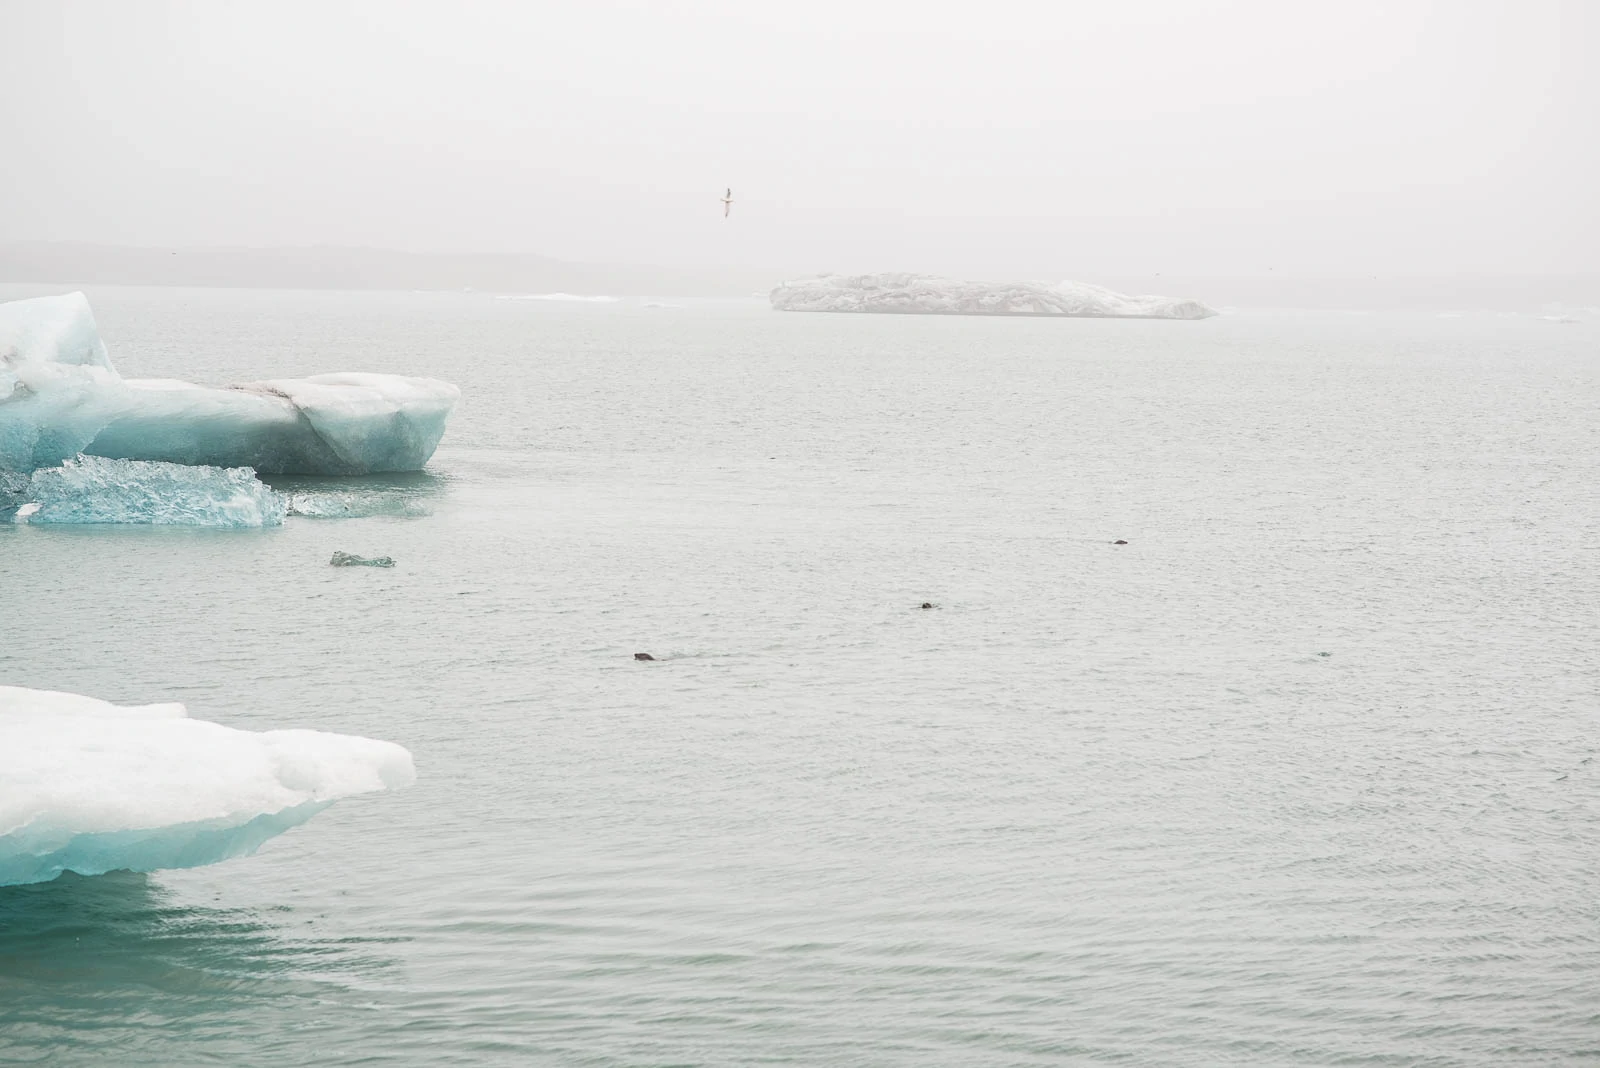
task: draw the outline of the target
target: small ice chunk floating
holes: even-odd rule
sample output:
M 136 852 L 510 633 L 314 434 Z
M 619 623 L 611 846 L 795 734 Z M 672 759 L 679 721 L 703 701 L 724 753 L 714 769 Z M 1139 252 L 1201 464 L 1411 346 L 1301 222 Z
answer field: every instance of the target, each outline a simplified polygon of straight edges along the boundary
M 1129 296 L 1104 287 L 1080 282 L 975 282 L 904 273 L 881 273 L 855 276 L 828 275 L 788 282 L 771 291 L 770 301 L 774 309 L 788 311 L 1119 318 L 1205 319 L 1218 313 L 1200 301 L 1159 296 Z
M 274 379 L 223 388 L 211 388 L 173 380 L 124 379 L 115 371 L 83 293 L 0 303 L 0 498 L 19 495 L 32 470 L 55 466 L 80 453 L 107 458 L 250 469 L 265 474 L 356 475 L 420 470 L 432 455 L 459 394 L 457 386 L 436 379 L 360 373 L 323 374 L 301 379 Z
M 305 821 L 343 797 L 408 786 L 416 779 L 411 753 L 391 742 L 303 729 L 252 732 L 188 718 L 181 703 L 121 707 L 84 695 L 0 686 L 0 886 L 49 881 L 66 870 L 89 876 L 115 870 L 149 871 L 200 866 L 254 853 L 263 842 Z
M 396 565 L 393 558 L 388 556 L 382 556 L 370 558 L 342 551 L 335 551 L 330 560 L 331 566 L 344 567 L 363 567 L 390 568 Z

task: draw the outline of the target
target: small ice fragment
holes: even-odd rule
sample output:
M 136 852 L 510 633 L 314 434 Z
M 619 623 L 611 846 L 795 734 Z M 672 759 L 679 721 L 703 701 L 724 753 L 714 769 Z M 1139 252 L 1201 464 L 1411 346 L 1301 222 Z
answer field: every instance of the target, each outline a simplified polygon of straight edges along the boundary
M 385 556 L 369 558 L 341 551 L 335 551 L 330 560 L 330 565 L 341 567 L 354 566 L 377 567 L 386 568 L 396 566 L 393 557 Z

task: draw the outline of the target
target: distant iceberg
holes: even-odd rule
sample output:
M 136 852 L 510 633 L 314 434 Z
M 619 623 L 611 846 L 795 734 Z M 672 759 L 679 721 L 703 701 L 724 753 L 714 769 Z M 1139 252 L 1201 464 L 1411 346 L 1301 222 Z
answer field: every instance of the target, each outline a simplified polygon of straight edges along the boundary
M 1100 286 L 1070 281 L 1055 283 L 1031 282 L 996 283 L 960 281 L 916 274 L 884 273 L 857 276 L 827 275 L 785 283 L 772 291 L 769 298 L 773 308 L 786 311 L 1032 316 L 1199 319 L 1215 316 L 1218 312 L 1199 301 L 1155 296 L 1128 296 Z
M 56 465 L 80 453 L 114 458 L 255 469 L 261 473 L 346 475 L 418 470 L 430 459 L 460 392 L 456 386 L 436 379 L 351 373 L 263 381 L 227 388 L 210 388 L 169 380 L 124 380 L 114 369 L 85 297 L 76 293 L 0 304 L 0 505 L 22 493 L 31 471 Z
M 148 871 L 199 866 L 253 853 L 266 840 L 305 821 L 342 797 L 409 786 L 416 778 L 411 753 L 394 743 L 311 730 L 246 731 L 188 718 L 181 704 L 121 707 L 93 698 L 58 692 L 0 686 L 0 886 L 48 881 L 65 871 L 93 875 L 115 870 Z
M 55 467 L 33 471 L 20 516 L 31 524 L 110 524 L 177 525 L 222 528 L 257 528 L 281 525 L 288 511 L 289 499 L 264 485 L 249 468 L 220 468 L 84 456 Z

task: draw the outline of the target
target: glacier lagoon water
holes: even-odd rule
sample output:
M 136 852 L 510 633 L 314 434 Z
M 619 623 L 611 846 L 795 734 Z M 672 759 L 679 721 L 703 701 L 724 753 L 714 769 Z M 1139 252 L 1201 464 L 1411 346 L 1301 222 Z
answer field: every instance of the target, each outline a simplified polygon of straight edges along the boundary
M 0 608 L 13 623 L 0 650 L 2 681 L 135 702 L 179 699 L 194 716 L 252 729 L 295 724 L 396 741 L 416 754 L 419 782 L 401 794 L 349 799 L 246 859 L 190 871 L 78 878 L 0 890 L 0 1062 L 317 1064 L 1476 1065 L 1590 1063 L 1600 1048 L 1597 869 L 1600 552 L 1597 326 L 1508 317 L 1242 313 L 1192 322 L 779 315 L 757 301 L 666 308 L 422 295 L 102 289 L 89 294 L 124 374 L 220 382 L 351 366 L 456 380 L 464 395 L 428 472 L 368 480 L 268 480 L 283 493 L 328 493 L 377 514 L 252 531 L 0 526 Z M 394 570 L 327 567 L 335 549 L 402 559 Z

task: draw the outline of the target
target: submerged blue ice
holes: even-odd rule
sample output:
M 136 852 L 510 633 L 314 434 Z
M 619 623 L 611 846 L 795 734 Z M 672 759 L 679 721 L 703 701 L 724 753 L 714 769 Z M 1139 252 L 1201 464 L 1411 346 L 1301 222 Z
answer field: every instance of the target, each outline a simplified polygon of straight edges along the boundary
M 56 465 L 80 453 L 111 458 L 228 467 L 249 467 L 266 474 L 352 475 L 420 470 L 431 457 L 459 394 L 457 386 L 434 379 L 381 374 L 341 373 L 212 388 L 177 381 L 124 379 L 114 369 L 83 294 L 76 293 L 0 304 L 0 507 L 16 502 L 32 470 Z
M 416 777 L 410 753 L 394 743 L 309 730 L 243 731 L 188 718 L 181 704 L 124 707 L 73 694 L 0 686 L 0 886 L 47 881 L 68 870 L 89 876 L 115 870 L 145 871 L 200 866 L 252 853 L 266 840 L 304 822 L 343 796 L 408 786 Z
M 86 456 L 33 472 L 26 494 L 30 502 L 19 513 L 31 524 L 112 524 L 179 525 L 220 528 L 256 528 L 281 525 L 288 510 L 288 499 L 260 482 L 250 468 L 223 468 L 101 458 Z

